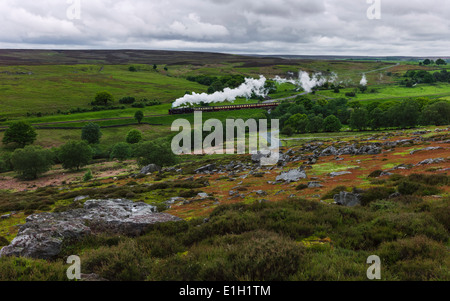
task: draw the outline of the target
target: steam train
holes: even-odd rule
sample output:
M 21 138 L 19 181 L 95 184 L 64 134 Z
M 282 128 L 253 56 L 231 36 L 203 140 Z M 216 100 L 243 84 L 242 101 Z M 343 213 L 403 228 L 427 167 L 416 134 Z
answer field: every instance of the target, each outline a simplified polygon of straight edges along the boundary
M 177 108 L 169 109 L 169 115 L 180 114 L 186 114 L 193 113 L 197 111 L 206 112 L 226 111 L 230 110 L 251 109 L 266 108 L 268 109 L 277 107 L 280 104 L 277 102 L 272 102 L 270 103 L 259 103 L 247 104 L 231 105 L 219 106 L 197 107 L 191 107 Z

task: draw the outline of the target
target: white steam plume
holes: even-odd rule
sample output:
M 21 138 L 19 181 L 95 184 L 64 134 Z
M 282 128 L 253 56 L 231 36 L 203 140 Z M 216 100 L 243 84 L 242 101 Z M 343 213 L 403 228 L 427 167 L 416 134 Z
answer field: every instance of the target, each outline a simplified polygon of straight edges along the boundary
M 365 86 L 367 85 L 367 81 L 366 76 L 364 73 L 363 76 L 360 82 L 360 85 Z
M 278 75 L 273 80 L 280 84 L 283 83 L 291 83 L 300 87 L 302 87 L 305 92 L 310 93 L 314 87 L 323 85 L 327 82 L 331 82 L 335 83 L 337 80 L 337 74 L 334 73 L 330 76 L 324 76 L 320 73 L 315 73 L 310 77 L 309 73 L 300 70 L 299 72 L 298 79 L 296 80 L 280 78 Z
M 222 102 L 227 101 L 233 102 L 238 97 L 243 97 L 250 98 L 254 92 L 258 96 L 266 96 L 267 92 L 265 88 L 266 78 L 260 74 L 260 79 L 246 78 L 245 82 L 238 87 L 234 89 L 226 88 L 222 91 L 211 94 L 203 93 L 200 94 L 193 92 L 192 95 L 187 94 L 184 96 L 175 100 L 175 101 L 172 105 L 173 108 L 188 104 L 200 104 L 201 102 L 206 103 L 218 103 Z

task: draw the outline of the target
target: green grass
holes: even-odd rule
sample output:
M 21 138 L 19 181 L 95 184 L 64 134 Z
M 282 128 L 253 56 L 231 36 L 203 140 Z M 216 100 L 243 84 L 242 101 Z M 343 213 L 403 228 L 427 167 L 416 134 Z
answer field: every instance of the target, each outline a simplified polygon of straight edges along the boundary
M 384 101 L 393 100 L 397 100 L 414 97 L 423 97 L 427 96 L 431 97 L 450 96 L 450 84 L 442 83 L 438 84 L 432 85 L 420 84 L 413 88 L 409 88 L 397 85 L 379 85 L 369 86 L 369 90 L 374 87 L 377 91 L 376 93 L 371 93 L 367 92 L 363 94 L 357 92 L 357 96 L 350 99 L 366 102 L 377 100 Z M 341 89 L 339 93 L 335 93 L 331 90 L 319 91 L 316 94 L 332 98 L 346 97 L 344 93 L 352 92 L 354 88 L 349 88 L 345 89 Z
M 113 94 L 117 103 L 120 98 L 126 96 L 134 96 L 138 98 L 156 99 L 163 102 L 170 102 L 184 95 L 186 91 L 206 92 L 207 87 L 186 80 L 182 78 L 171 77 L 161 72 L 156 72 L 150 69 L 137 72 L 128 72 L 128 65 L 108 65 L 104 66 L 94 65 L 80 65 L 68 66 L 53 65 L 49 66 L 17 66 L 0 67 L 0 94 L 1 98 L 0 109 L 2 116 L 11 117 L 24 116 L 27 112 L 34 113 L 52 113 L 58 110 L 66 110 L 77 107 L 86 108 L 94 98 L 97 92 L 106 90 Z M 17 72 L 32 72 L 31 76 L 27 74 L 22 75 L 14 74 Z

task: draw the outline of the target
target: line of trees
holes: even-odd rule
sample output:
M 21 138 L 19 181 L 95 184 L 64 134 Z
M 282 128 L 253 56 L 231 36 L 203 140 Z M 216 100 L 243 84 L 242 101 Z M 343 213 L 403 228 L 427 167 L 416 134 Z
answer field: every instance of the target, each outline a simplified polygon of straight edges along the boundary
M 279 119 L 282 134 L 289 135 L 297 133 L 337 132 L 345 125 L 349 126 L 352 130 L 358 130 L 360 131 L 368 129 L 376 130 L 384 128 L 409 128 L 421 125 L 434 125 L 438 126 L 450 124 L 450 102 L 443 100 L 431 100 L 427 98 L 410 99 L 401 101 L 394 101 L 381 103 L 377 102 L 373 102 L 366 106 L 362 106 L 360 102 L 356 101 L 349 101 L 345 98 L 333 99 L 327 102 L 323 100 L 319 101 L 313 101 L 306 96 L 302 96 L 297 98 L 295 103 L 283 103 L 266 115 L 267 119 Z

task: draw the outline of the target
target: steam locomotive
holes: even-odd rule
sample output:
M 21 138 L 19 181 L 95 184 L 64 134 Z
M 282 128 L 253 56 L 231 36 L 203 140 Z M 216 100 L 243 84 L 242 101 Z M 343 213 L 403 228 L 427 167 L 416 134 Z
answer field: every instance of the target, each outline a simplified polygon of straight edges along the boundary
M 277 107 L 280 104 L 277 102 L 271 102 L 269 103 L 260 103 L 246 104 L 232 105 L 218 106 L 198 107 L 194 107 L 196 108 L 191 107 L 175 108 L 169 109 L 169 115 L 180 114 L 187 114 L 197 112 L 195 111 L 208 112 L 225 111 L 230 110 L 251 109 L 266 108 L 268 109 Z

